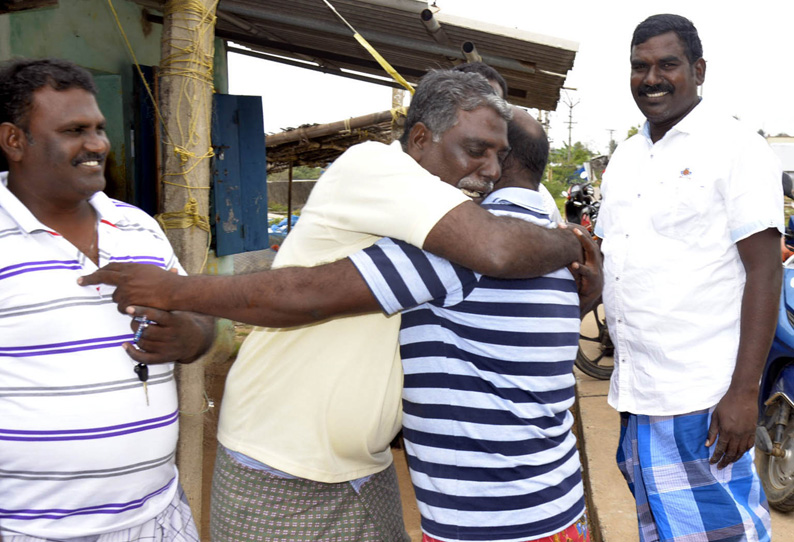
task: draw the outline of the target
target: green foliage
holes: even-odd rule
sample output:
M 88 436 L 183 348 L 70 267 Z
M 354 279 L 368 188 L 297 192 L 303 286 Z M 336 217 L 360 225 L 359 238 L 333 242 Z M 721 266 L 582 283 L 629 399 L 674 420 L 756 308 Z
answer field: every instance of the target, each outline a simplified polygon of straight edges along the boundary
M 322 168 L 303 166 L 297 166 L 293 168 L 293 180 L 315 180 L 319 178 L 322 172 Z M 285 181 L 289 179 L 289 170 L 286 170 L 268 175 L 268 181 Z
M 547 187 L 556 198 L 562 190 L 567 190 L 568 186 L 568 178 L 574 176 L 574 172 L 578 169 L 585 163 L 590 161 L 596 154 L 580 142 L 577 142 L 569 148 L 567 144 L 561 149 L 551 149 L 549 157 L 549 167 L 551 171 L 550 177 L 547 170 L 546 181 Z
M 626 138 L 627 139 L 640 132 L 641 125 L 636 125 L 638 126 L 633 126 L 628 130 Z
M 544 175 L 544 184 L 554 198 L 560 212 L 564 217 L 564 205 L 566 198 L 560 194 L 569 189 L 568 178 L 574 176 L 574 172 L 585 163 L 590 161 L 596 154 L 579 141 L 570 147 L 566 144 L 560 149 L 550 149 L 549 164 Z

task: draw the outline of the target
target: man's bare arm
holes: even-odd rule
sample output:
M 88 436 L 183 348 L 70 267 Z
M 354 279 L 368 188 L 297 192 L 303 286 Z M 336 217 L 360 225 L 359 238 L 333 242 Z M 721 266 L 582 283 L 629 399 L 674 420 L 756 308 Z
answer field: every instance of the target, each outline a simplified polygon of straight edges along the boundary
M 519 219 L 495 216 L 472 202 L 465 202 L 448 212 L 429 233 L 422 248 L 455 263 L 489 276 L 504 278 L 530 278 L 539 276 L 583 260 L 581 244 L 571 230 L 561 229 L 546 229 Z
M 782 267 L 780 259 L 780 233 L 775 229 L 770 228 L 738 242 L 737 247 L 746 272 L 746 280 L 742 300 L 740 331 L 740 339 L 736 364 L 729 389 L 717 405 L 713 414 L 706 445 L 716 444 L 709 462 L 714 463 L 721 469 L 740 458 L 746 451 L 753 447 L 758 413 L 757 404 L 760 376 L 773 339 L 778 313 L 782 276 Z
M 351 260 L 346 258 L 333 263 L 313 268 L 293 267 L 282 268 L 243 275 L 225 276 L 196 275 L 187 277 L 174 274 L 150 265 L 112 263 L 78 280 L 81 285 L 106 283 L 117 287 L 113 298 L 123 313 L 131 306 L 145 306 L 168 310 L 192 311 L 265 327 L 289 327 L 316 322 L 335 316 L 381 311 L 379 305 Z

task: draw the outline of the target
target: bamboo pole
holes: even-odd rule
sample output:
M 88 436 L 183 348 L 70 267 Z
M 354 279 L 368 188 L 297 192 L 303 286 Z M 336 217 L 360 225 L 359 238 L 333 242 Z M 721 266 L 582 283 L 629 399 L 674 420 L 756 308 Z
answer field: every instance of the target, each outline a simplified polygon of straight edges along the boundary
M 339 132 L 345 130 L 350 130 L 360 128 L 374 124 L 378 124 L 392 119 L 392 112 L 388 110 L 340 121 L 291 130 L 267 136 L 265 139 L 267 147 L 277 146 L 286 143 L 321 137 Z
M 210 126 L 213 85 L 213 55 L 216 0 L 170 0 L 165 4 L 160 73 L 160 97 L 164 126 L 165 147 L 163 154 L 163 204 L 165 212 L 159 219 L 183 267 L 192 275 L 203 271 L 209 243 L 209 186 Z M 190 365 L 177 366 L 180 413 L 180 430 L 177 457 L 181 483 L 187 495 L 197 524 L 201 530 L 203 451 L 203 414 L 206 408 L 204 388 L 204 363 L 200 360 Z

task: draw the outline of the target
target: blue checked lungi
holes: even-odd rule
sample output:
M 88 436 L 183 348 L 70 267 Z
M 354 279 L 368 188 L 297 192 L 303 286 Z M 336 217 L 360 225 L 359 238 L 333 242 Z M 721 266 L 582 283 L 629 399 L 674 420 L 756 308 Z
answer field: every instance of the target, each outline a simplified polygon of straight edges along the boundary
M 641 542 L 707 542 L 720 541 L 743 542 L 763 542 L 771 540 L 771 528 L 768 504 L 753 463 L 754 454 L 750 450 L 736 462 L 719 471 L 708 461 L 711 450 L 705 447 L 711 415 L 710 409 L 687 414 L 672 416 L 650 416 L 621 413 L 621 432 L 617 455 L 618 465 L 635 497 Z

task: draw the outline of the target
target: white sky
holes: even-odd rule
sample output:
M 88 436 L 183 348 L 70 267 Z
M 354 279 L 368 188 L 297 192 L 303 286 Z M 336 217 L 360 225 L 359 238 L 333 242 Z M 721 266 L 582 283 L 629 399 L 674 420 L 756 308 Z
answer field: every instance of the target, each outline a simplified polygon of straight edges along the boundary
M 572 141 L 581 141 L 597 152 L 607 152 L 610 128 L 616 141 L 622 142 L 629 128 L 644 121 L 629 92 L 629 44 L 634 27 L 646 17 L 655 13 L 676 13 L 690 18 L 698 29 L 708 67 L 702 95 L 728 113 L 738 117 L 754 130 L 762 129 L 771 136 L 783 132 L 794 135 L 794 0 L 715 1 L 711 0 L 666 0 L 651 8 L 647 2 L 616 0 L 436 0 L 441 11 L 468 18 L 579 42 L 579 51 L 564 86 L 577 90 L 563 91 L 575 105 Z M 387 109 L 391 106 L 391 88 L 357 81 L 229 53 L 229 78 L 230 94 L 263 95 L 265 130 L 269 133 L 306 123 L 325 123 Z M 568 108 L 562 102 L 551 116 L 550 138 L 554 147 L 560 147 L 568 138 L 567 126 Z

